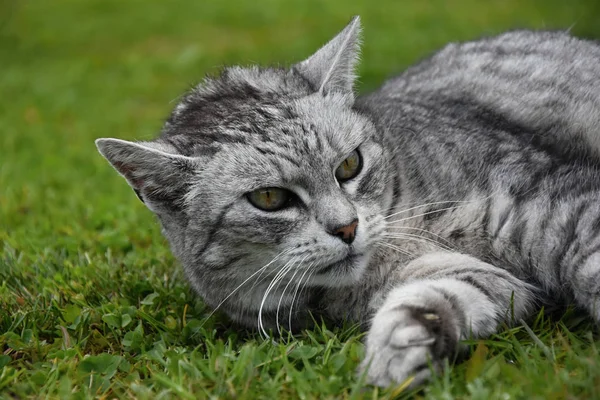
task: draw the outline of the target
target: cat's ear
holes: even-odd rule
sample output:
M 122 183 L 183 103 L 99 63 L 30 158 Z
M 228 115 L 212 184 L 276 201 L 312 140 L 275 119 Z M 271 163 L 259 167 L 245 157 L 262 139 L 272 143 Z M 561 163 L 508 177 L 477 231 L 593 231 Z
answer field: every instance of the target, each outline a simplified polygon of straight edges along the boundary
M 342 31 L 310 57 L 294 66 L 294 68 L 308 80 L 318 92 L 325 94 L 332 92 L 337 92 L 353 94 L 353 89 L 355 78 L 355 68 L 359 59 L 361 26 L 359 16 L 355 16 L 352 20 Z
M 188 191 L 196 169 L 196 159 L 168 152 L 166 148 L 154 142 L 136 143 L 123 140 L 108 138 L 96 139 L 96 145 L 99 151 L 108 161 L 127 181 L 142 201 L 153 211 L 158 214 L 180 211 L 183 205 L 185 195 Z

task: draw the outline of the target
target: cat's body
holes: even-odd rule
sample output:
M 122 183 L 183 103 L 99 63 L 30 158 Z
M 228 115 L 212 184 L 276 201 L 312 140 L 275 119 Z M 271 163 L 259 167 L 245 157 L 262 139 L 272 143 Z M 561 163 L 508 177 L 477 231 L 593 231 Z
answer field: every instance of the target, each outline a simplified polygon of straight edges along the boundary
M 559 234 L 566 224 L 578 224 L 574 235 L 595 238 L 600 246 L 600 135 L 600 46 L 574 38 L 563 32 L 516 31 L 476 42 L 449 45 L 430 59 L 387 81 L 379 90 L 357 99 L 356 109 L 366 112 L 377 124 L 379 130 L 388 132 L 388 147 L 397 149 L 394 166 L 401 172 L 396 176 L 394 206 L 387 215 L 398 213 L 392 220 L 401 220 L 396 226 L 406 227 L 405 233 L 421 235 L 450 250 L 457 250 L 510 271 L 519 278 L 543 288 L 550 298 L 572 299 L 573 288 L 563 281 L 564 266 L 557 262 L 579 237 Z M 391 243 L 411 253 L 407 261 L 436 249 L 428 243 L 407 241 L 400 238 Z
M 357 18 L 347 28 L 312 57 L 288 70 L 230 68 L 218 79 L 208 80 L 186 96 L 174 111 L 157 142 L 137 144 L 111 139 L 98 141 L 99 149 L 129 182 L 160 219 L 175 254 L 181 260 L 192 285 L 211 307 L 220 307 L 238 322 L 258 328 L 301 325 L 310 312 L 334 320 L 349 319 L 369 327 L 365 365 L 371 382 L 382 385 L 400 381 L 415 373 L 415 384 L 429 377 L 428 359 L 436 366 L 456 350 L 460 337 L 490 335 L 501 322 L 512 323 L 535 309 L 533 305 L 549 297 L 575 301 L 600 320 L 600 263 L 600 46 L 556 32 L 516 32 L 448 48 L 385 83 L 378 91 L 356 99 L 351 95 L 359 27 Z M 282 206 L 272 207 L 278 196 L 287 196 Z M 340 171 L 348 159 L 357 168 Z

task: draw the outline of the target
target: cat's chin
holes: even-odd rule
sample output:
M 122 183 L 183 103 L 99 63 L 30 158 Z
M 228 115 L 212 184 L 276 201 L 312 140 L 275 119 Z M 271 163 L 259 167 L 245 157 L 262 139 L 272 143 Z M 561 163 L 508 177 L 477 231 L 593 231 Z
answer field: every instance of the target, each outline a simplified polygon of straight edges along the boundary
M 361 278 L 366 270 L 370 256 L 368 253 L 358 253 L 356 254 L 350 254 L 343 259 L 320 268 L 320 270 L 316 273 L 312 279 L 312 283 L 318 286 L 331 287 L 335 288 L 353 285 L 360 281 Z

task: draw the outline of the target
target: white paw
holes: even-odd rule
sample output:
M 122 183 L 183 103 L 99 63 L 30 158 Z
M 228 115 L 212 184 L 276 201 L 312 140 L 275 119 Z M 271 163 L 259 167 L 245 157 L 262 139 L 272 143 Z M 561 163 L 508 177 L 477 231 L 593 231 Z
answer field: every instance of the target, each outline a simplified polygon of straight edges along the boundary
M 400 384 L 405 383 L 411 387 L 421 384 L 430 378 L 433 371 L 439 370 L 443 364 L 443 360 L 455 352 L 458 341 L 458 326 L 451 310 L 434 310 L 417 307 L 399 306 L 389 309 L 380 311 L 375 317 L 366 341 L 366 356 L 361 366 L 361 371 L 366 372 L 368 382 L 375 385 L 384 387 L 394 384 Z

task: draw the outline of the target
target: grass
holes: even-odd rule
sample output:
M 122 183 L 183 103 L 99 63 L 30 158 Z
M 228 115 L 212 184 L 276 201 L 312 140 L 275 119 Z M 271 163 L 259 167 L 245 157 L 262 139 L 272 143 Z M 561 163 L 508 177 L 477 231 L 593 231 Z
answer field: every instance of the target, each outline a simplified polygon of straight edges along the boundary
M 352 14 L 361 14 L 366 32 L 360 86 L 364 91 L 447 42 L 518 27 L 567 28 L 582 36 L 600 38 L 600 8 L 595 1 L 528 0 L 386 1 L 247 0 L 232 2 L 77 0 L 34 1 L 0 0 L 0 367 L 0 397 L 7 398 L 288 398 L 385 398 L 414 396 L 398 387 L 383 390 L 366 386 L 353 374 L 363 352 L 361 333 L 352 328 L 321 325 L 275 344 L 261 340 L 257 334 L 234 327 L 220 314 L 206 320 L 209 311 L 192 295 L 158 228 L 157 222 L 95 150 L 93 138 L 109 136 L 138 140 L 152 137 L 182 91 L 222 64 L 291 62 L 307 56 L 344 25 Z M 600 398 L 600 357 L 594 324 L 574 312 L 553 318 L 543 313 L 530 321 L 531 333 L 523 327 L 507 329 L 489 340 L 470 343 L 472 351 L 465 362 L 447 371 L 416 395 L 427 398 L 526 399 Z

